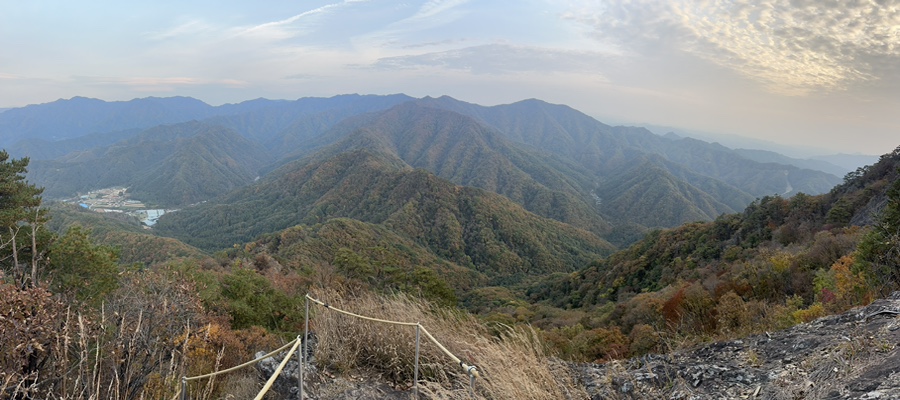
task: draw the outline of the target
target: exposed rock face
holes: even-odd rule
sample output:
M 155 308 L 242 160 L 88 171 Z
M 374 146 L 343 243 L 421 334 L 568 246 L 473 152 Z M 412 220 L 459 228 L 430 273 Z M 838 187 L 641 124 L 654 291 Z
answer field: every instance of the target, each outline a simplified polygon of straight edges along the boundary
M 710 344 L 693 350 L 666 355 L 655 355 L 599 365 L 595 364 L 574 366 L 576 373 L 582 380 L 593 399 L 738 399 L 742 398 L 785 399 L 900 399 L 900 292 L 896 292 L 889 298 L 879 300 L 868 306 L 824 318 L 783 331 L 753 336 L 738 340 Z

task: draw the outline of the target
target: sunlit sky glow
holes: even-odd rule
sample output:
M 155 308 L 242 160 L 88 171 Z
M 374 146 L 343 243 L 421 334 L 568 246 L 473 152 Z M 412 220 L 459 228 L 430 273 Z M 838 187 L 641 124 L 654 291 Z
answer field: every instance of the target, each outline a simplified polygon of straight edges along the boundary
M 486 106 L 533 98 L 566 104 L 608 123 L 647 123 L 754 137 L 785 144 L 814 146 L 845 152 L 883 154 L 900 145 L 900 0 L 718 0 L 474 1 L 458 0 L 404 1 L 219 1 L 37 1 L 0 1 L 0 107 L 16 107 L 80 95 L 115 101 L 150 96 L 191 96 L 215 105 L 262 97 L 283 99 L 351 93 L 372 94 L 405 93 L 414 97 L 447 95 Z

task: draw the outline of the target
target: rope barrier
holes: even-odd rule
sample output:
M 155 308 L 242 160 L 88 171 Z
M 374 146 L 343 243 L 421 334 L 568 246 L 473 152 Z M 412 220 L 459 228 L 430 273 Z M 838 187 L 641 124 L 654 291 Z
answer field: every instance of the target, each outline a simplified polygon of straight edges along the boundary
M 415 326 L 419 323 L 414 323 L 393 321 L 375 318 L 364 316 L 343 310 L 333 307 L 319 300 L 310 297 L 307 293 L 306 298 L 315 303 L 327 308 L 343 314 L 370 321 L 391 324 L 407 326 Z
M 306 325 L 303 338 L 298 337 L 279 348 L 265 355 L 244 363 L 227 369 L 193 377 L 182 377 L 181 387 L 176 393 L 173 400 L 181 395 L 183 399 L 187 392 L 187 382 L 211 377 L 241 369 L 257 363 L 265 359 L 272 357 L 290 347 L 289 351 L 262 389 L 253 400 L 260 400 L 266 394 L 282 371 L 297 348 L 302 344 L 301 360 L 298 373 L 300 396 L 303 397 L 303 366 L 305 362 L 309 312 L 307 302 L 306 311 Z M 424 333 L 426 337 L 464 371 L 470 377 L 470 390 L 473 398 L 475 397 L 474 384 L 476 378 L 480 378 L 480 374 L 476 366 L 467 364 L 461 360 L 440 343 L 427 329 L 419 323 L 404 322 L 387 320 L 360 315 L 334 307 L 317 299 L 310 297 L 308 293 L 305 298 L 309 301 L 339 313 L 365 320 L 381 323 L 416 327 L 416 365 L 414 377 L 417 397 L 418 393 L 418 386 L 419 340 L 420 333 Z
M 447 355 L 456 363 L 471 377 L 476 378 L 480 377 L 479 373 L 476 366 L 467 364 L 454 355 L 433 337 L 429 331 L 422 326 L 422 331 L 429 340 L 433 343 L 443 352 Z
M 261 400 L 271 387 L 282 371 L 290 359 L 293 354 L 301 343 L 300 337 L 299 337 L 293 341 L 293 346 L 273 373 L 272 375 L 261 390 L 253 400 Z M 302 365 L 299 367 L 302 368 Z
M 277 349 L 263 356 L 259 357 L 255 359 L 239 365 L 229 368 L 225 370 L 217 371 L 212 373 L 191 377 L 184 377 L 184 380 L 189 381 L 197 380 L 214 376 L 234 371 L 252 365 L 261 361 L 267 358 L 269 358 L 290 347 L 300 340 L 297 338 Z
M 387 320 L 364 316 L 336 308 L 316 299 L 311 297 L 307 293 L 306 298 L 314 303 L 318 304 L 328 309 L 347 315 L 366 320 L 383 323 L 407 326 L 415 326 L 419 328 L 431 342 L 435 344 L 441 351 L 452 359 L 454 363 L 458 364 L 470 377 L 470 381 L 473 382 L 475 378 L 479 378 L 480 374 L 476 366 L 467 364 L 462 361 L 439 342 L 434 337 L 427 329 L 418 322 L 414 323 Z

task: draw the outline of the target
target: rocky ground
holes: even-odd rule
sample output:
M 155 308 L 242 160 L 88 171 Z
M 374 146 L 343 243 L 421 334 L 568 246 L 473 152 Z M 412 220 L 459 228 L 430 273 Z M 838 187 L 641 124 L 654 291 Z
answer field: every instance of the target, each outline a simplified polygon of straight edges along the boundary
M 304 390 L 303 399 L 312 400 L 331 400 L 348 399 L 371 400 L 409 400 L 411 391 L 407 388 L 397 388 L 387 384 L 377 376 L 360 372 L 339 376 L 316 368 L 314 364 L 314 355 L 310 354 L 310 363 L 305 365 L 304 372 Z M 265 399 L 298 399 L 298 382 L 297 378 L 299 362 L 294 357 L 285 364 L 284 369 Z M 283 354 L 277 357 L 264 359 L 255 366 L 261 377 L 268 377 L 272 375 L 283 358 Z M 265 353 L 258 353 L 257 357 L 261 356 Z
M 865 399 L 900 399 L 900 291 L 889 298 L 878 300 L 868 306 L 796 326 L 787 330 L 748 337 L 738 340 L 703 345 L 692 350 L 663 355 L 653 355 L 602 364 L 572 364 L 571 369 L 584 386 L 591 399 Z M 307 364 L 307 375 L 304 398 L 321 400 L 336 399 L 410 399 L 410 388 L 397 388 L 384 383 L 374 376 L 357 375 L 335 376 Z M 289 362 L 282 376 L 290 378 L 279 380 L 269 398 L 297 398 L 296 374 L 297 362 Z M 257 364 L 262 376 L 269 376 L 278 363 L 270 359 Z
M 879 300 L 866 307 L 827 317 L 783 331 L 748 337 L 744 339 L 710 344 L 688 351 L 667 355 L 651 356 L 600 365 L 595 364 L 573 366 L 576 373 L 584 383 L 592 399 L 790 399 L 900 399 L 900 291 L 889 298 Z

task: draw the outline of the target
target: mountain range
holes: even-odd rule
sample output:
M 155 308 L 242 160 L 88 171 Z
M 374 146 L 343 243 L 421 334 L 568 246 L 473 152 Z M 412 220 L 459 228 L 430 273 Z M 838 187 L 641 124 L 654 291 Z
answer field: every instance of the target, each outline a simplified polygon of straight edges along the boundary
M 417 99 L 400 94 L 387 96 L 345 95 L 328 98 L 303 98 L 293 101 L 260 99 L 214 107 L 189 97 L 149 98 L 115 103 L 81 97 L 9 110 L 0 114 L 0 143 L 14 155 L 32 157 L 28 179 L 45 188 L 46 197 L 63 198 L 109 186 L 128 186 L 130 195 L 153 206 L 181 209 L 161 217 L 157 230 L 207 250 L 221 249 L 299 224 L 320 224 L 331 218 L 348 218 L 387 227 L 453 262 L 475 268 L 502 259 L 506 273 L 572 270 L 573 254 L 598 255 L 630 243 L 650 229 L 716 219 L 719 215 L 737 212 L 761 196 L 824 193 L 842 181 L 832 173 L 791 165 L 786 158 L 735 150 L 701 140 L 658 136 L 641 127 L 609 126 L 567 106 L 532 99 L 488 108 L 447 97 Z M 548 261 L 535 263 L 531 258 L 544 252 Z M 520 234 L 527 227 L 542 234 Z M 472 250 L 478 246 L 492 247 L 484 251 Z M 500 224 L 507 215 L 518 217 Z

